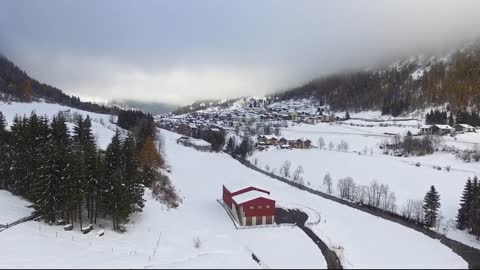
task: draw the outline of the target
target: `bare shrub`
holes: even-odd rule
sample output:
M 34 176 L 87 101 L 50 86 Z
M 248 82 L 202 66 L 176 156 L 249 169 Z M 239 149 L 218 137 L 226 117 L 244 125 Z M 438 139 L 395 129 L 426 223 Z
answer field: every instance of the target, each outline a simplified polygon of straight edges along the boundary
M 200 238 L 199 237 L 195 237 L 192 239 L 194 248 L 198 249 L 201 248 L 202 242 Z
M 152 187 L 152 191 L 153 197 L 159 201 L 164 204 L 169 208 L 177 208 L 181 204 L 182 200 L 178 194 L 175 188 L 172 184 L 168 176 L 160 174 L 157 180 L 153 183 Z

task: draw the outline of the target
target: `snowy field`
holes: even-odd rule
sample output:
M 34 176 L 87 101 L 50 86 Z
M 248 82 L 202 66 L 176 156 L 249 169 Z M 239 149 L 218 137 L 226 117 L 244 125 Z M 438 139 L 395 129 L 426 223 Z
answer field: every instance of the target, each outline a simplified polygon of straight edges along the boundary
M 398 207 L 409 199 L 421 201 L 431 185 L 435 185 L 440 194 L 442 205 L 441 210 L 445 216 L 452 218 L 456 216 L 460 198 L 466 179 L 473 176 L 471 172 L 457 171 L 436 170 L 428 166 L 417 167 L 410 163 L 392 157 L 380 155 L 360 155 L 353 153 L 314 149 L 316 150 L 274 150 L 258 152 L 251 157 L 259 160 L 258 166 L 262 168 L 268 165 L 272 168 L 276 168 L 278 172 L 283 163 L 287 160 L 291 161 L 291 172 L 301 165 L 304 169 L 304 176 L 305 182 L 310 182 L 313 188 L 324 191 L 323 178 L 326 173 L 330 173 L 334 181 L 333 189 L 336 189 L 336 180 L 347 177 L 352 177 L 357 185 L 368 185 L 374 180 L 380 183 L 388 184 L 391 190 L 396 193 Z
M 9 104 L 0 101 L 0 112 L 2 112 L 6 119 L 9 126 L 13 124 L 12 123 L 15 116 L 16 115 L 29 117 L 33 110 L 39 115 L 45 115 L 51 120 L 53 116 L 61 111 L 69 111 L 72 115 L 76 113 L 80 114 L 84 117 L 89 116 L 92 122 L 92 131 L 95 136 L 98 147 L 105 149 L 111 141 L 115 131 L 118 126 L 109 122 L 113 119 L 115 122 L 116 120 L 114 116 L 107 114 L 94 113 L 76 109 L 69 107 L 56 104 L 40 102 L 25 103 L 13 102 Z M 74 123 L 68 123 L 68 127 L 72 129 Z
M 217 198 L 221 196 L 221 186 L 225 183 L 234 183 L 256 184 L 269 189 L 273 197 L 282 202 L 300 205 L 314 209 L 321 214 L 322 220 L 319 224 L 312 227 L 332 247 L 340 247 L 344 250 L 339 252 L 346 268 L 365 267 L 465 267 L 465 262 L 445 246 L 412 230 L 321 198 L 317 196 L 304 192 L 248 169 L 224 154 L 199 152 L 175 144 L 175 140 L 178 136 L 166 131 L 162 131 L 165 137 L 167 154 L 172 167 L 173 181 L 181 187 L 181 191 L 186 197 L 185 204 L 190 200 L 196 200 L 184 194 L 202 193 L 203 200 L 193 202 L 199 207 L 205 207 L 205 212 L 209 211 L 209 198 Z M 295 257 L 301 256 L 304 252 L 295 247 Z M 201 180 L 201 185 L 194 184 Z
M 19 219 L 31 214 L 32 210 L 31 208 L 26 208 L 31 204 L 27 201 L 24 200 L 20 197 L 12 195 L 11 193 L 4 190 L 0 190 L 0 224 L 4 224 L 11 223 Z
M 395 192 L 398 209 L 402 207 L 407 200 L 422 200 L 431 185 L 435 185 L 440 195 L 441 201 L 441 211 L 446 220 L 450 219 L 455 220 L 459 206 L 461 194 L 467 178 L 480 175 L 480 162 L 474 162 L 466 163 L 449 153 L 443 152 L 437 152 L 432 155 L 417 157 L 396 157 L 383 154 L 379 146 L 383 140 L 392 138 L 383 133 L 398 133 L 403 134 L 412 129 L 408 127 L 398 127 L 392 126 L 382 127 L 377 123 L 354 120 L 358 123 L 375 125 L 371 127 L 362 127 L 322 123 L 315 125 L 306 124 L 291 126 L 282 130 L 282 136 L 310 139 L 314 145 L 318 145 L 318 138 L 323 137 L 327 149 L 329 142 L 333 142 L 335 146 L 343 140 L 349 143 L 349 153 L 323 149 L 299 150 L 283 150 L 272 148 L 265 151 L 256 151 L 250 159 L 252 163 L 256 158 L 259 167 L 265 169 L 266 165 L 278 172 L 283 163 L 287 160 L 291 162 L 291 173 L 300 165 L 304 168 L 304 175 L 305 182 L 310 182 L 311 187 L 324 191 L 323 178 L 326 173 L 330 173 L 333 179 L 333 188 L 336 193 L 336 181 L 341 178 L 352 177 L 356 184 L 368 185 L 374 180 L 380 183 L 389 185 L 391 191 Z M 442 144 L 453 145 L 461 149 L 466 145 L 464 141 L 469 143 L 480 142 L 480 133 L 457 134 L 457 141 L 448 136 L 442 137 Z M 461 231 L 450 231 L 448 236 L 480 249 L 480 243 L 471 236 Z M 364 149 L 368 149 L 367 155 L 360 155 L 352 151 L 360 152 Z M 422 164 L 419 168 L 413 165 L 418 161 Z M 436 170 L 432 166 L 441 166 L 442 170 Z M 448 165 L 452 169 L 449 171 L 445 170 Z M 373 149 L 373 156 L 369 151 Z
M 222 183 L 234 183 L 257 184 L 269 189 L 273 197 L 285 204 L 295 205 L 314 210 L 321 214 L 321 222 L 311 227 L 330 247 L 336 249 L 345 268 L 375 267 L 467 268 L 466 262 L 441 243 L 412 230 L 304 192 L 255 172 L 241 165 L 226 154 L 201 152 L 176 144 L 177 135 L 163 130 L 168 161 L 172 169 L 172 180 L 185 200 L 178 209 L 168 211 L 151 197 L 150 192 L 144 196 L 147 200 L 144 212 L 132 218 L 134 223 L 127 225 L 127 233 L 119 234 L 107 229 L 104 237 L 95 236 L 95 230 L 86 236 L 77 232 L 64 232 L 61 227 L 53 227 L 37 222 L 24 223 L 0 233 L 0 241 L 5 248 L 0 253 L 0 268 L 24 268 L 28 267 L 43 268 L 54 267 L 141 268 L 268 268 L 325 268 L 326 264 L 320 251 L 306 235 L 297 228 L 288 227 L 236 230 L 225 211 L 215 200 L 221 197 Z M 203 242 L 199 249 L 194 248 L 193 241 L 197 237 Z M 262 267 L 252 260 L 252 252 L 262 261 Z M 10 195 L 0 193 L 1 197 Z

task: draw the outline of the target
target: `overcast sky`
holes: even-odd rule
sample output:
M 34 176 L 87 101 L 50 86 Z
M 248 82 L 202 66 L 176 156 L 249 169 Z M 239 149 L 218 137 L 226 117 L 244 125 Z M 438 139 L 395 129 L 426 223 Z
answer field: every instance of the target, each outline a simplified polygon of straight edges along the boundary
M 65 1 L 38 1 L 0 0 L 0 51 L 35 78 L 58 87 L 68 93 L 91 99 L 127 98 L 140 100 L 173 102 L 183 104 L 199 99 L 232 97 L 242 95 L 260 95 L 300 84 L 315 77 L 343 70 L 374 66 L 399 56 L 441 50 L 480 37 L 480 1 L 405 0 L 393 1 L 369 0 L 268 1 L 256 0 L 228 1 L 121 1 Z

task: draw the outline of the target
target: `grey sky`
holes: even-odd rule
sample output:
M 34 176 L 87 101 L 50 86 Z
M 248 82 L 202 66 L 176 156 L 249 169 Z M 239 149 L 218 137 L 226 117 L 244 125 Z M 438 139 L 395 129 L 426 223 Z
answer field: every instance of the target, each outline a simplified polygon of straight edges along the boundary
M 405 0 L 397 1 L 364 0 L 300 1 L 263 1 L 259 0 L 235 1 L 68 1 L 38 1 L 0 0 L 0 50 L 35 78 L 61 88 L 68 93 L 90 98 L 107 99 L 111 97 L 186 103 L 205 98 L 222 98 L 243 95 L 258 95 L 296 85 L 318 76 L 342 70 L 373 66 L 399 56 L 441 50 L 480 37 L 480 1 Z

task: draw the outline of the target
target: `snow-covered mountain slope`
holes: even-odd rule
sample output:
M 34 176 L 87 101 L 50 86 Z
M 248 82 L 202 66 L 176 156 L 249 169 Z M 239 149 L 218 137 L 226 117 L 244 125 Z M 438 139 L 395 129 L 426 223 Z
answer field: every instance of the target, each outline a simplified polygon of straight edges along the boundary
M 36 102 L 26 103 L 15 102 L 5 103 L 0 101 L 0 110 L 4 115 L 9 126 L 12 124 L 15 115 L 24 116 L 29 116 L 33 111 L 40 115 L 45 115 L 50 119 L 56 114 L 60 112 L 69 112 L 69 115 L 79 114 L 84 117 L 89 116 L 92 122 L 92 129 L 96 139 L 97 146 L 105 150 L 112 138 L 116 128 L 121 129 L 115 124 L 116 120 L 116 116 L 105 114 L 94 113 L 81 110 L 53 103 Z M 68 126 L 72 129 L 73 125 L 70 119 L 66 119 L 69 120 Z
M 132 218 L 132 223 L 127 225 L 127 233 L 119 234 L 107 229 L 105 236 L 99 237 L 92 233 L 84 235 L 77 231 L 64 232 L 61 227 L 54 227 L 32 221 L 8 229 L 0 233 L 0 241 L 4 247 L 9 247 L 0 252 L 0 267 L 87 267 L 106 268 L 110 267 L 127 268 L 205 268 L 209 267 L 220 268 L 294 268 L 325 268 L 326 264 L 320 252 L 310 239 L 297 228 L 284 227 L 243 230 L 236 230 L 224 209 L 215 200 L 221 198 L 223 184 L 241 183 L 257 185 L 268 189 L 280 205 L 295 205 L 300 208 L 309 208 L 320 215 L 322 222 L 311 227 L 332 249 L 336 249 L 341 258 L 343 266 L 347 268 L 377 267 L 467 268 L 466 262 L 441 243 L 415 231 L 299 190 L 246 168 L 226 154 L 218 153 L 199 152 L 175 143 L 179 135 L 162 130 L 166 154 L 172 171 L 171 177 L 184 199 L 183 204 L 176 210 L 167 210 L 148 193 L 144 194 L 147 201 L 143 212 Z M 202 243 L 199 249 L 194 248 L 192 239 L 199 237 Z M 261 267 L 252 258 L 252 252 L 262 261 Z

